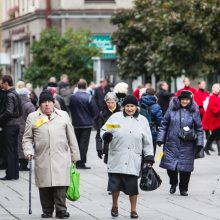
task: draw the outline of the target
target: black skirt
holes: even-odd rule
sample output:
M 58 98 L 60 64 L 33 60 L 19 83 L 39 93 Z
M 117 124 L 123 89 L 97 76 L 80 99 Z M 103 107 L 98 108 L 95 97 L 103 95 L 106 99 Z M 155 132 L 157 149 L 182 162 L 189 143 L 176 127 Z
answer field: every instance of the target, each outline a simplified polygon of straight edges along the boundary
M 123 174 L 115 173 L 108 173 L 108 178 L 109 176 L 108 182 L 108 186 L 107 190 L 112 192 L 116 192 L 121 191 L 125 193 L 125 194 L 131 196 L 140 194 L 138 192 L 138 176 L 132 175 Z

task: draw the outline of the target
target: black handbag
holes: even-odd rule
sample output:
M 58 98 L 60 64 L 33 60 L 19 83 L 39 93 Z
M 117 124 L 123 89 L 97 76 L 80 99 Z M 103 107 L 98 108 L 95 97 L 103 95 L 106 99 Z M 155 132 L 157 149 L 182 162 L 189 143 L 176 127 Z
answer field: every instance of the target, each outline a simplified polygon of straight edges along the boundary
M 195 141 L 197 139 L 197 135 L 194 128 L 194 124 L 193 122 L 193 127 L 191 129 L 187 130 L 184 129 L 184 127 L 182 127 L 181 118 L 181 109 L 180 111 L 180 127 L 179 138 L 184 141 Z
M 147 168 L 142 169 L 142 174 L 139 186 L 140 186 L 140 189 L 144 191 L 152 191 L 156 189 L 161 185 L 162 181 L 160 177 L 152 167 L 145 167 Z

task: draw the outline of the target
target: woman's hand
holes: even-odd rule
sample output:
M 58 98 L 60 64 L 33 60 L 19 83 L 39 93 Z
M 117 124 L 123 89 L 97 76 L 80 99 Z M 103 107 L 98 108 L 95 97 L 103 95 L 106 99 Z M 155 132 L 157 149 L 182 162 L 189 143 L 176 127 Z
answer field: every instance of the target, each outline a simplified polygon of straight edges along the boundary
M 105 132 L 103 135 L 103 140 L 107 143 L 111 142 L 112 138 L 113 138 L 113 134 L 110 132 Z

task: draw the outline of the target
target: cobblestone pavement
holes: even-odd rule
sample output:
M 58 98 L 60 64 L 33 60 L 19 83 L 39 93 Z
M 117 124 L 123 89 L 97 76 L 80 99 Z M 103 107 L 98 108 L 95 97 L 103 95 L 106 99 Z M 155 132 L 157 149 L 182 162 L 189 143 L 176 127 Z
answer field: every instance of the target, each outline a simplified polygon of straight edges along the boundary
M 178 191 L 173 195 L 169 195 L 169 187 L 168 178 L 165 170 L 158 167 L 158 162 L 153 166 L 161 177 L 163 182 L 160 188 L 152 192 L 144 192 L 140 190 L 140 194 L 138 200 L 137 210 L 139 215 L 139 219 L 148 220 L 172 220 L 176 219 L 187 220 L 209 220 L 220 219 L 220 182 L 218 185 L 214 194 L 211 192 L 215 189 L 220 173 L 220 158 L 217 154 L 217 152 L 213 152 L 211 156 L 207 156 L 203 159 L 196 160 L 195 165 L 195 170 L 192 175 L 189 190 L 189 197 L 184 197 L 180 196 Z M 80 187 L 81 197 L 79 201 L 73 202 L 67 202 L 68 210 L 71 215 L 70 219 L 81 220 L 81 219 L 90 220 L 98 219 L 102 220 L 113 219 L 110 215 L 111 203 L 111 196 L 106 192 L 107 178 L 106 165 L 97 157 L 95 147 L 95 139 L 94 141 L 95 132 L 92 132 L 88 156 L 88 165 L 93 168 L 90 170 L 80 170 L 81 176 L 81 182 Z M 34 219 L 39 219 L 42 212 L 39 200 L 38 190 L 32 180 L 32 215 L 28 215 L 28 172 L 20 172 L 20 179 L 16 181 L 0 181 L 0 220 L 12 220 L 16 219 L 23 220 Z M 122 194 L 119 201 L 119 220 L 125 219 L 129 219 L 130 211 L 130 207 L 127 195 Z M 5 172 L 0 170 L 0 176 L 4 176 Z

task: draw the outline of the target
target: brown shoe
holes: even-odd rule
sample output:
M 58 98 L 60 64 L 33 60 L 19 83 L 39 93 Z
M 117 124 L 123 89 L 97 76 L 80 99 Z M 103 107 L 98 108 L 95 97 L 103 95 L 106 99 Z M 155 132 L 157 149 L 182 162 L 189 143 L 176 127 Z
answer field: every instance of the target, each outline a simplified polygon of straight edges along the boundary
M 138 217 L 138 215 L 136 211 L 132 211 L 130 214 L 130 217 L 133 219 L 137 219 Z
M 112 207 L 111 212 L 111 216 L 114 217 L 118 217 L 118 207 Z

